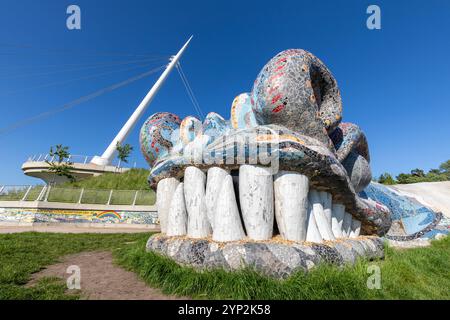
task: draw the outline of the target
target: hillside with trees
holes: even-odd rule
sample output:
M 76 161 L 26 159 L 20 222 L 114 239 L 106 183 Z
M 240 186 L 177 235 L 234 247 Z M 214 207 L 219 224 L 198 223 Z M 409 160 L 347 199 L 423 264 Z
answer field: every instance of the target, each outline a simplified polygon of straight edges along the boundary
M 450 160 L 448 160 L 441 164 L 438 169 L 431 169 L 426 174 L 424 170 L 418 168 L 411 170 L 410 173 L 402 173 L 398 174 L 395 178 L 389 173 L 384 173 L 379 176 L 375 181 L 386 185 L 401 184 L 408 184 L 422 182 L 427 182 L 450 181 Z

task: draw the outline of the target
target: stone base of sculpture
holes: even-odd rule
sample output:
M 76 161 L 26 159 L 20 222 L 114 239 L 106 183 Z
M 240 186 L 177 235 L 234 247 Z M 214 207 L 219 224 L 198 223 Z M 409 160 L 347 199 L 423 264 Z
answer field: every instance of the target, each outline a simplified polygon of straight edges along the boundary
M 362 236 L 350 239 L 343 239 L 321 243 L 284 241 L 281 237 L 275 237 L 269 241 L 257 241 L 246 239 L 224 243 L 214 241 L 210 238 L 206 239 L 197 239 L 185 237 L 178 237 L 156 234 L 149 239 L 147 245 L 147 251 L 158 253 L 176 261 L 180 265 L 193 267 L 200 270 L 224 269 L 230 271 L 249 268 L 265 275 L 277 278 L 285 278 L 296 272 L 305 272 L 320 264 L 326 263 L 341 266 L 345 264 L 354 264 L 358 258 L 367 259 L 379 259 L 384 257 L 384 240 L 374 236 Z

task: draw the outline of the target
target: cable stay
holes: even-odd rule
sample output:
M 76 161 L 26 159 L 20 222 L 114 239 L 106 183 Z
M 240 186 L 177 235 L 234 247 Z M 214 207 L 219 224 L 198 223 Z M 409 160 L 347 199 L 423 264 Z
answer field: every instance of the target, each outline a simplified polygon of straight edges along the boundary
M 0 135 L 7 133 L 16 129 L 35 122 L 46 118 L 50 116 L 70 109 L 80 104 L 90 100 L 108 92 L 110 92 L 114 90 L 146 77 L 163 69 L 167 66 L 163 65 L 151 70 L 135 76 L 123 81 L 101 89 L 89 94 L 76 99 L 64 104 L 57 108 L 37 115 L 17 122 L 9 126 L 0 129 Z
M 24 44 L 0 43 L 0 47 L 4 47 L 14 49 L 34 49 L 39 51 L 46 51 L 44 52 L 30 52 L 33 54 L 62 54 L 66 55 L 89 56 L 94 56 L 98 57 L 113 56 L 120 57 L 118 56 L 127 57 L 161 57 L 168 58 L 171 56 L 167 54 L 162 54 L 140 53 L 142 54 L 120 52 L 110 51 L 97 51 L 91 50 L 91 51 L 83 49 L 78 50 L 70 49 L 59 47 L 41 47 L 33 45 L 28 44 Z
M 86 76 L 76 78 L 62 81 L 48 83 L 21 89 L 8 91 L 0 92 L 0 97 L 5 96 L 11 95 L 25 91 L 41 88 L 43 88 L 65 84 L 81 80 L 93 79 L 97 78 L 114 73 L 128 71 L 150 66 L 152 64 L 142 64 L 144 65 L 140 65 L 128 68 L 99 73 L 97 74 Z
M 77 67 L 82 66 L 99 65 L 104 64 L 124 62 L 132 61 L 134 60 L 114 60 L 107 62 L 103 62 L 96 64 L 95 61 L 90 63 L 66 63 L 58 64 L 36 65 L 37 64 L 29 65 L 10 65 L 12 64 L 4 65 L 0 65 L 0 69 L 9 71 L 11 69 L 17 70 L 18 69 L 36 69 L 47 68 L 68 67 Z M 159 60 L 159 59 L 163 60 L 167 60 L 170 58 L 168 57 L 163 57 L 161 58 L 147 58 L 150 59 L 155 59 L 155 61 Z
M 185 74 L 182 69 L 180 62 L 178 62 L 176 66 L 177 69 L 184 86 L 189 97 L 195 109 L 201 120 L 204 118 L 204 114 L 197 100 L 191 87 Z
M 92 69 L 103 68 L 111 66 L 134 64 L 144 62 L 161 62 L 168 59 L 162 58 L 150 58 L 146 59 L 143 59 L 127 61 L 118 61 L 105 63 L 89 64 L 84 64 L 78 65 L 80 67 L 73 68 L 76 65 L 72 65 L 72 68 L 59 70 L 55 70 L 47 72 L 30 73 L 22 74 L 16 74 L 9 76 L 4 77 L 0 77 L 0 80 L 6 79 L 10 80 L 20 78 L 38 76 L 43 76 L 67 72 L 76 72 L 82 70 L 87 70 Z
M 17 122 L 0 129 L 0 136 L 6 133 L 26 125 L 46 118 L 57 113 L 65 111 L 103 94 L 114 90 L 159 71 L 165 69 L 143 99 L 113 139 L 101 156 L 94 156 L 90 163 L 99 166 L 106 166 L 110 165 L 116 153 L 118 144 L 122 144 L 150 104 L 157 93 L 175 66 L 177 68 L 186 90 L 198 114 L 203 118 L 203 113 L 184 72 L 178 63 L 182 55 L 188 46 L 193 37 L 192 35 L 175 55 L 170 57 L 169 63 L 159 67 L 135 76 L 126 80 L 101 89 L 64 104 L 55 109 L 44 112 Z M 112 71 L 64 81 L 42 84 L 30 89 L 52 86 L 80 80 L 90 79 L 115 72 L 126 71 L 147 66 L 149 64 L 145 64 L 139 66 L 125 69 Z M 151 57 L 148 55 L 144 55 L 143 60 Z M 0 92 L 0 96 L 4 94 L 9 92 Z M 18 90 L 11 93 L 23 91 L 24 90 Z

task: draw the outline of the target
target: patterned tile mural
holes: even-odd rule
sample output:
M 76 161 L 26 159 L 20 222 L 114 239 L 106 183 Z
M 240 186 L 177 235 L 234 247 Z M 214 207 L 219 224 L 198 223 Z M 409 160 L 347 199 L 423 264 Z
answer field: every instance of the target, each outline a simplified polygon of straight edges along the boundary
M 50 209 L 34 209 L 0 208 L 0 222 L 43 223 L 99 223 L 122 224 L 143 224 L 147 225 L 160 223 L 158 221 L 156 212 L 115 211 L 111 210 L 106 211 L 94 210 L 72 210 Z

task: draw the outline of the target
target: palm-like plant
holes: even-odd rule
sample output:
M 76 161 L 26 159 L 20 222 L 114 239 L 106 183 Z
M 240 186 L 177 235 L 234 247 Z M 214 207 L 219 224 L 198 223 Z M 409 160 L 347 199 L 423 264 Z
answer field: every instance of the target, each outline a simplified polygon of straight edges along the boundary
M 55 151 L 52 146 L 48 154 L 52 157 L 52 161 L 45 160 L 49 167 L 49 171 L 54 172 L 56 175 L 65 177 L 71 182 L 75 182 L 75 177 L 71 171 L 73 169 L 72 162 L 69 161 L 70 157 L 69 147 L 59 144 L 55 146 Z M 53 160 L 56 158 L 56 162 Z M 63 160 L 68 159 L 65 161 Z
M 122 162 L 128 163 L 128 159 L 133 149 L 133 148 L 130 144 L 126 144 L 122 146 L 118 141 L 116 147 L 118 153 L 117 158 Z

